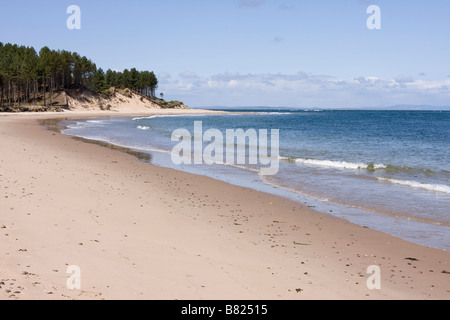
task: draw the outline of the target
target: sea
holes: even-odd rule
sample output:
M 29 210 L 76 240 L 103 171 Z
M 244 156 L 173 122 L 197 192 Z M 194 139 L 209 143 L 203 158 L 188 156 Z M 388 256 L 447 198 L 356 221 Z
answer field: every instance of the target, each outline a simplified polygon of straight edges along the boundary
M 105 142 L 148 154 L 147 161 L 155 165 L 206 176 L 237 185 L 280 196 L 300 203 L 321 212 L 341 218 L 364 227 L 375 229 L 418 244 L 450 251 L 450 111 L 372 111 L 350 110 L 312 110 L 260 107 L 262 108 L 222 109 L 230 114 L 162 115 L 143 117 L 120 117 L 62 121 L 60 125 L 66 128 L 63 133 L 67 135 Z M 219 162 L 212 164 L 186 161 L 180 164 L 173 162 L 172 151 L 179 145 L 183 138 L 174 134 L 179 128 L 192 135 L 192 158 L 199 149 L 205 150 L 211 142 L 198 142 L 202 135 L 195 137 L 195 123 L 201 123 L 203 132 L 212 129 L 226 137 L 227 130 L 268 130 L 266 147 L 271 151 L 271 132 L 278 129 L 278 172 L 273 175 L 263 175 L 256 164 L 245 161 L 238 164 Z M 250 157 L 250 145 L 245 145 L 246 157 Z M 230 146 L 224 143 L 224 155 Z M 236 140 L 234 147 L 238 148 L 238 143 L 244 143 Z

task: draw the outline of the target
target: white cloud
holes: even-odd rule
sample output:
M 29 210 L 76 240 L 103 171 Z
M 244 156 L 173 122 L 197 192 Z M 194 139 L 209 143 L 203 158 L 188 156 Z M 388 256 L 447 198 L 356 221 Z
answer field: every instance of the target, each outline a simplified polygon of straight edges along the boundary
M 414 82 L 414 80 L 412 77 L 408 76 L 405 76 L 402 75 L 398 76 L 395 80 L 396 82 L 401 83 L 407 83 Z
M 159 81 L 163 80 L 161 81 L 163 81 L 171 79 L 171 75 L 169 73 L 165 72 L 160 72 L 162 73 L 159 73 L 157 77 L 158 77 Z

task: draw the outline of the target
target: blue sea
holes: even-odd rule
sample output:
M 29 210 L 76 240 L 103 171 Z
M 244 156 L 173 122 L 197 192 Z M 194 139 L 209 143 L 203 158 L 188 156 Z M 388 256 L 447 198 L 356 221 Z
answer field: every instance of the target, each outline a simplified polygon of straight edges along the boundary
M 234 184 L 278 195 L 299 202 L 322 212 L 426 246 L 450 250 L 450 111 L 367 111 L 339 110 L 303 110 L 255 108 L 239 110 L 232 108 L 233 113 L 225 115 L 191 115 L 135 117 L 121 117 L 63 121 L 64 134 L 102 141 L 149 153 L 153 164 L 207 176 Z M 171 158 L 171 151 L 180 142 L 172 141 L 172 134 L 176 129 L 183 128 L 194 134 L 194 122 L 202 121 L 203 130 L 216 129 L 225 135 L 227 129 L 256 129 L 279 130 L 279 172 L 275 175 L 262 176 L 255 165 L 245 164 L 232 166 L 225 164 L 175 165 Z M 204 142 L 203 148 L 209 144 Z

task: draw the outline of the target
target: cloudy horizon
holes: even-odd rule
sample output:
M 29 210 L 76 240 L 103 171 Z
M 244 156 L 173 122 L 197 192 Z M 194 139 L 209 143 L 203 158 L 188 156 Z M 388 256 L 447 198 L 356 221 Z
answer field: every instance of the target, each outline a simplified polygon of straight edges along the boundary
M 314 75 L 301 72 L 294 74 L 243 74 L 226 72 L 206 77 L 199 76 L 194 72 L 186 71 L 172 77 L 169 73 L 160 73 L 158 77 L 160 82 L 159 92 L 168 91 L 173 97 L 184 96 L 186 103 L 196 107 L 223 106 L 262 106 L 312 108 L 379 108 L 397 105 L 416 105 L 450 106 L 450 79 L 438 81 L 426 79 L 422 74 L 416 78 L 400 75 L 393 79 L 384 79 L 376 77 L 361 77 L 346 79 L 325 75 Z

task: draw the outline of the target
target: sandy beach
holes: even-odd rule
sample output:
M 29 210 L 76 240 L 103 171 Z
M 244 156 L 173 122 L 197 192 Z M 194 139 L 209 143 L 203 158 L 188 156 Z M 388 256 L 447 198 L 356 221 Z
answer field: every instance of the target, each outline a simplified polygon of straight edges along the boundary
M 119 115 L 116 113 L 93 113 L 68 112 L 55 114 L 26 114 L 0 115 L 0 285 L 0 299 L 236 299 L 450 299 L 450 252 L 421 246 L 317 212 L 300 204 L 279 197 L 232 185 L 205 177 L 159 167 L 140 161 L 131 155 L 74 139 L 44 128 L 40 119 L 79 118 Z M 381 273 L 381 289 L 370 290 L 367 285 L 369 266 L 379 266 Z M 66 272 L 71 265 L 80 269 L 81 289 L 68 289 L 67 281 L 71 275 Z M 199 110 L 152 110 L 151 113 L 188 112 L 203 112 Z

